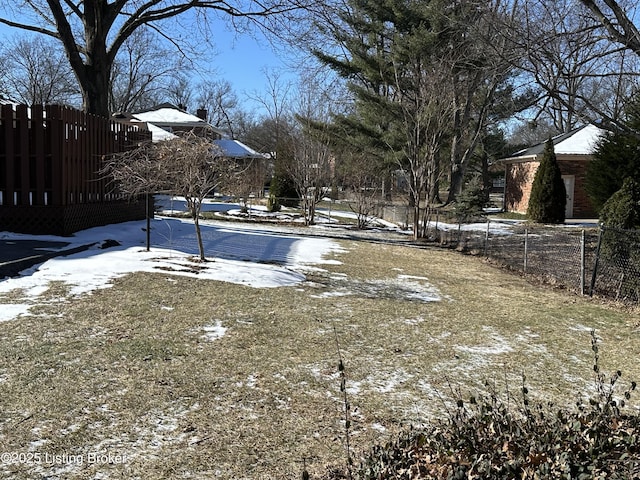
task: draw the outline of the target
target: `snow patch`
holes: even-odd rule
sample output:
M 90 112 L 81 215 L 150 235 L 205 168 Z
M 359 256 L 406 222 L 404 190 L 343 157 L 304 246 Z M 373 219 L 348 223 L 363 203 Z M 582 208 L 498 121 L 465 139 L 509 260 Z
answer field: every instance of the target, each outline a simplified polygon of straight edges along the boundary
M 386 433 L 387 429 L 382 425 L 378 423 L 374 423 L 370 425 L 372 429 L 381 433 Z
M 23 304 L 0 304 L 0 322 L 12 320 L 18 317 L 25 315 L 30 315 L 29 310 L 33 305 Z
M 219 319 L 215 324 L 211 325 L 206 325 L 201 329 L 206 333 L 202 337 L 208 341 L 213 341 L 223 337 L 228 329 L 227 327 L 223 327 L 221 322 Z
M 127 222 L 89 229 L 77 233 L 72 237 L 22 235 L 7 232 L 3 236 L 19 239 L 33 239 L 68 242 L 70 248 L 91 244 L 97 245 L 83 252 L 51 259 L 38 266 L 23 271 L 19 277 L 8 278 L 0 282 L 0 294 L 20 289 L 27 299 L 35 299 L 48 290 L 50 282 L 63 282 L 69 286 L 71 295 L 87 294 L 94 290 L 110 287 L 115 279 L 134 272 L 153 272 L 176 276 L 223 281 L 259 288 L 269 288 L 299 284 L 306 280 L 301 270 L 317 263 L 340 263 L 334 260 L 324 260 L 329 253 L 342 251 L 333 240 L 315 238 L 311 239 L 243 226 L 222 228 L 210 222 L 202 221 L 201 225 L 207 256 L 215 261 L 201 262 L 193 261 L 198 252 L 193 222 L 185 219 L 171 219 L 159 217 L 151 221 L 151 252 L 145 250 L 146 221 Z M 8 320 L 27 313 L 29 305 L 10 305 L 0 315 L 0 321 Z M 108 238 L 120 245 L 106 249 L 98 248 Z

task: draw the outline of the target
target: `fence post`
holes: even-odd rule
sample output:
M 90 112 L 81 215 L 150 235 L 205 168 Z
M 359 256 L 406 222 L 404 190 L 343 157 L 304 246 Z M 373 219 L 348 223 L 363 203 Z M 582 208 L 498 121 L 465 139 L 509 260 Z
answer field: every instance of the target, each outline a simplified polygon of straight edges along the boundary
M 580 281 L 580 289 L 581 295 L 585 295 L 585 281 L 586 263 L 585 265 L 586 259 L 586 241 L 585 230 L 583 229 L 581 233 L 581 258 Z
M 525 229 L 525 233 L 524 254 L 524 258 L 523 273 L 525 273 L 526 275 L 528 263 L 528 229 Z
M 488 250 L 488 246 L 490 229 L 490 218 L 488 218 L 487 221 L 487 227 L 485 237 L 485 241 L 484 256 L 487 257 Z
M 592 298 L 594 291 L 595 285 L 600 253 L 603 233 L 603 227 L 601 226 L 599 230 L 598 241 L 597 245 L 594 265 L 590 287 L 590 295 Z

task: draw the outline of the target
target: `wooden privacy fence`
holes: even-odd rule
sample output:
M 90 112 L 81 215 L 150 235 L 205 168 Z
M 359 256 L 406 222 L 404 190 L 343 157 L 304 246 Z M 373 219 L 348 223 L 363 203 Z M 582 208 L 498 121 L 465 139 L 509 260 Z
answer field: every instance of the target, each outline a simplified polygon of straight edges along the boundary
M 105 155 L 120 152 L 150 138 L 148 131 L 66 107 L 54 105 L 28 107 L 24 105 L 1 105 L 0 110 L 0 230 L 26 233 L 68 235 L 81 229 L 123 221 L 145 218 L 144 202 L 130 202 L 114 193 L 108 179 L 100 174 L 102 159 Z

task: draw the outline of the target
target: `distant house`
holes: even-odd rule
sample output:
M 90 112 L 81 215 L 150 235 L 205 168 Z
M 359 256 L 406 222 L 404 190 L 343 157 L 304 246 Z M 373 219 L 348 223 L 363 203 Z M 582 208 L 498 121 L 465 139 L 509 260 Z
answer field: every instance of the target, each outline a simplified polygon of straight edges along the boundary
M 135 113 L 114 113 L 113 116 L 117 121 L 134 124 L 145 124 L 152 135 L 153 142 L 174 138 L 180 132 L 191 131 L 200 136 L 205 136 L 214 139 L 224 138 L 226 135 L 224 131 L 213 126 L 206 121 L 206 111 L 200 110 L 198 112 L 200 116 L 190 114 L 178 107 L 169 103 L 165 103 L 156 106 L 147 111 Z
M 591 159 L 594 148 L 600 138 L 605 134 L 604 130 L 592 125 L 587 125 L 553 138 L 554 149 L 567 193 L 567 198 L 565 218 L 593 218 L 596 214 L 586 193 L 584 185 L 587 165 Z M 532 184 L 544 149 L 544 142 L 515 153 L 511 156 L 498 161 L 505 169 L 504 205 L 505 211 L 521 213 L 526 213 L 530 196 Z
M 113 116 L 123 122 L 133 124 L 146 124 L 146 128 L 151 132 L 153 143 L 174 138 L 181 132 L 191 131 L 200 136 L 211 138 L 213 144 L 217 146 L 225 157 L 235 159 L 241 166 L 245 176 L 250 177 L 255 185 L 255 193 L 261 196 L 264 184 L 268 177 L 270 156 L 256 151 L 239 141 L 231 138 L 225 131 L 210 124 L 206 121 L 207 111 L 199 108 L 196 115 L 189 114 L 179 107 L 166 102 L 147 111 L 129 114 L 118 113 Z

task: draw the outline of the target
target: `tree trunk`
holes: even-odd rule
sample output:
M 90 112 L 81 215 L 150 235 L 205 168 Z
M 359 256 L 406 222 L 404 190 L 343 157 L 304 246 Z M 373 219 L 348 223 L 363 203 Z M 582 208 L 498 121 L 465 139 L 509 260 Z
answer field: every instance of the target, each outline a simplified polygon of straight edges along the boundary
M 490 194 L 492 185 L 492 181 L 490 172 L 489 167 L 489 160 L 488 156 L 486 152 L 484 152 L 481 158 L 482 162 L 481 166 L 482 170 L 482 180 L 485 194 L 484 199 L 487 204 L 490 202 Z
M 200 225 L 199 222 L 199 212 L 194 212 L 193 216 L 196 233 L 198 244 L 200 259 L 202 262 L 206 261 L 205 253 L 203 243 Z
M 454 202 L 456 198 L 462 191 L 463 183 L 464 170 L 461 164 L 453 163 L 451 167 L 450 178 L 450 183 L 447 201 L 448 204 Z
M 84 81 L 80 82 L 82 90 L 83 100 L 83 108 L 85 112 L 108 118 L 110 116 L 109 105 L 109 94 L 110 88 L 109 84 L 110 74 L 110 67 L 103 65 L 98 68 L 87 66 L 83 69 L 85 70 Z
M 452 140 L 450 159 L 450 182 L 447 200 L 447 204 L 454 202 L 456 197 L 462 192 L 465 170 L 463 163 L 464 159 L 463 159 L 460 151 L 462 139 L 460 133 L 461 129 L 459 116 L 457 113 L 455 123 L 455 131 Z
M 200 261 L 204 262 L 206 260 L 202 237 L 199 221 L 199 214 L 201 210 L 201 202 L 197 202 L 196 200 L 185 197 L 187 200 L 187 205 L 192 217 L 194 224 L 198 244 Z
M 79 32 L 75 31 L 69 22 L 68 13 L 64 10 L 60 1 L 47 1 L 57 26 L 58 37 L 64 47 L 70 65 L 77 79 L 82 91 L 84 110 L 88 113 L 109 117 L 110 72 L 113 65 L 115 54 L 127 35 L 116 36 L 111 49 L 107 49 L 107 42 L 111 28 L 125 2 L 109 2 L 101 0 L 88 0 L 80 3 L 84 6 L 83 15 L 79 15 L 83 26 L 84 45 L 75 39 Z
M 106 39 L 102 33 L 99 25 L 94 28 L 90 25 L 86 25 L 85 29 L 87 40 L 87 45 L 90 50 L 83 65 L 73 68 L 81 86 L 83 98 L 83 107 L 86 112 L 105 117 L 110 117 L 109 106 L 110 76 L 113 63 L 107 50 L 106 43 Z
M 419 198 L 414 202 L 413 213 L 413 240 L 419 240 L 421 232 L 420 229 L 420 208 L 419 204 L 421 200 Z

